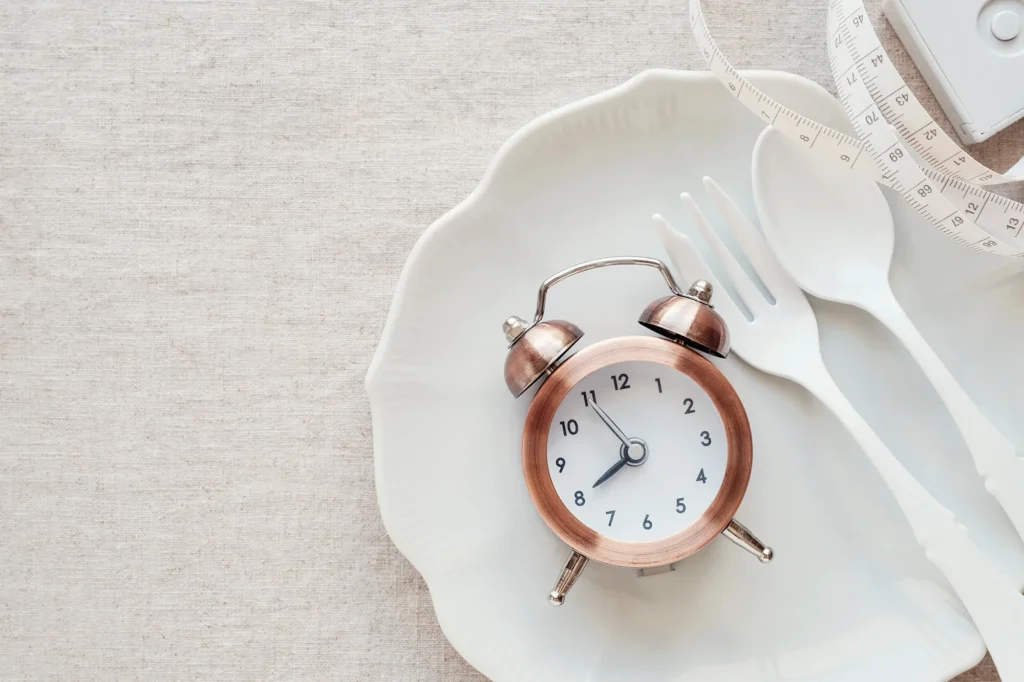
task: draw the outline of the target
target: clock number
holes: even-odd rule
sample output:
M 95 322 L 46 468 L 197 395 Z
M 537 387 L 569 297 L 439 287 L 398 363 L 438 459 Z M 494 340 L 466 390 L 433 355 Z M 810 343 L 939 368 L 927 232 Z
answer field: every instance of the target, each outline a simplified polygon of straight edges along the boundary
M 655 378 L 655 382 L 656 382 L 658 388 L 658 392 L 661 393 L 663 392 L 662 388 L 662 384 L 660 378 Z
M 616 391 L 630 388 L 628 380 L 628 374 L 622 373 L 617 376 L 612 374 L 611 380 L 612 379 L 614 388 Z
M 563 432 L 563 436 L 570 435 L 576 435 L 579 429 L 577 421 L 573 419 L 567 421 L 561 421 L 559 422 Z
M 676 512 L 681 514 L 686 511 L 686 507 L 683 496 L 676 499 Z
M 576 491 L 574 495 L 574 501 L 576 506 L 582 506 L 586 503 L 583 491 Z
M 605 512 L 609 517 L 608 526 L 611 527 L 614 519 L 615 514 L 615 510 L 611 510 Z
M 650 519 L 648 514 L 646 514 L 643 523 L 643 527 L 645 530 L 649 530 L 653 528 L 653 524 Z
M 697 482 L 706 483 L 707 479 L 703 468 L 702 467 L 696 479 Z
M 563 473 L 566 463 L 566 459 L 560 457 L 555 460 L 556 465 L 559 469 L 559 473 Z
M 712 441 L 710 435 L 708 431 L 702 431 L 700 435 L 702 436 L 701 444 L 706 447 L 710 445 Z
M 594 389 L 589 391 L 582 391 L 581 394 L 583 396 L 584 406 L 589 408 L 590 402 L 596 403 L 596 395 Z M 589 399 L 587 398 L 589 393 Z
M 693 408 L 694 402 L 691 398 L 687 398 L 682 402 L 686 407 L 685 414 L 692 414 L 696 412 Z

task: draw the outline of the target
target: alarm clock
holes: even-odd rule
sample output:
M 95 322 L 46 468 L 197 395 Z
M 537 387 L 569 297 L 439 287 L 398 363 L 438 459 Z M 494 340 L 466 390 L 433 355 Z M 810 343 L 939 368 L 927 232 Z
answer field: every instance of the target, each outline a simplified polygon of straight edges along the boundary
M 548 599 L 552 605 L 560 605 L 590 560 L 636 570 L 640 577 L 674 570 L 674 564 L 700 551 L 720 533 L 767 564 L 775 553 L 734 518 L 747 489 L 752 467 L 752 437 L 747 415 L 735 389 L 706 355 L 725 358 L 730 347 L 727 325 L 711 304 L 712 285 L 699 279 L 684 293 L 663 261 L 641 257 L 615 257 L 586 261 L 551 276 L 540 285 L 533 322 L 512 315 L 502 325 L 509 347 L 503 371 L 507 387 L 516 399 L 540 381 L 527 413 L 522 438 L 522 462 L 526 485 L 535 507 L 550 529 L 572 550 Z M 601 341 L 569 355 L 584 332 L 570 321 L 543 319 L 548 291 L 555 284 L 584 271 L 611 266 L 646 266 L 659 270 L 671 293 L 648 304 L 637 322 L 659 336 L 624 336 Z

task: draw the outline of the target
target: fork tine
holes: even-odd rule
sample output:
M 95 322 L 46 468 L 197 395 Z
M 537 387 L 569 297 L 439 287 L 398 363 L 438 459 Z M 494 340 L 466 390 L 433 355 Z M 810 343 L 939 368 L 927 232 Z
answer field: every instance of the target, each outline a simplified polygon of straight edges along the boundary
M 746 317 L 737 306 L 728 290 L 722 286 L 700 254 L 696 246 L 688 236 L 677 231 L 659 214 L 655 214 L 653 218 L 657 232 L 677 274 L 685 281 L 704 279 L 712 284 L 716 293 L 714 303 L 729 325 L 737 328 L 741 324 L 747 324 Z
M 750 277 L 722 241 L 692 197 L 687 193 L 682 193 L 681 198 L 692 219 L 705 239 L 711 246 L 724 267 L 727 275 L 745 306 L 756 317 L 759 310 L 763 310 L 768 304 L 767 300 L 753 282 Z
M 764 237 L 746 215 L 720 186 L 711 177 L 703 177 L 704 185 L 718 212 L 728 224 L 746 257 L 755 270 L 767 289 L 776 300 L 787 292 L 793 284 L 791 278 L 785 273 Z

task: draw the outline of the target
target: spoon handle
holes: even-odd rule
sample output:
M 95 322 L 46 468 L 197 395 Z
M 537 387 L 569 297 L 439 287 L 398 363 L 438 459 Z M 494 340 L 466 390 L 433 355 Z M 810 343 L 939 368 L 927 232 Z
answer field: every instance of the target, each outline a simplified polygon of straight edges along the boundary
M 891 293 L 886 296 L 877 298 L 869 311 L 893 332 L 914 358 L 939 395 L 960 431 L 968 447 L 978 472 L 984 479 L 986 488 L 999 502 L 1020 536 L 1024 539 L 1024 460 L 1017 456 L 1014 444 L 1003 436 L 972 400 L 924 338 Z
M 902 465 L 856 410 L 832 379 L 823 365 L 815 369 L 808 362 L 807 373 L 801 383 L 831 410 L 856 439 L 878 471 L 904 513 L 916 538 L 930 561 L 940 569 L 964 605 L 979 631 L 1003 680 L 1024 681 L 1024 598 L 972 541 L 965 527 L 956 522 L 953 514 L 933 497 Z

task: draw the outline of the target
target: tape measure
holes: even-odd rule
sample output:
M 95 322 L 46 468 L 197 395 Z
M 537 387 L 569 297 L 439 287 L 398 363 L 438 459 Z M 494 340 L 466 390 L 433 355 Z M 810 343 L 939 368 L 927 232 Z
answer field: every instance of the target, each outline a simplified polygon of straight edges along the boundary
M 932 119 L 896 71 L 874 31 L 861 0 L 830 0 L 827 25 L 829 61 L 840 101 L 857 135 L 857 139 L 811 120 L 781 105 L 744 79 L 719 50 L 706 23 L 699 0 L 689 0 L 690 26 L 710 69 L 741 103 L 762 119 L 819 156 L 866 175 L 896 191 L 945 235 L 975 250 L 1008 257 L 1024 257 L 1024 205 L 983 188 L 992 185 L 1023 182 L 1024 178 L 995 172 L 971 157 Z

